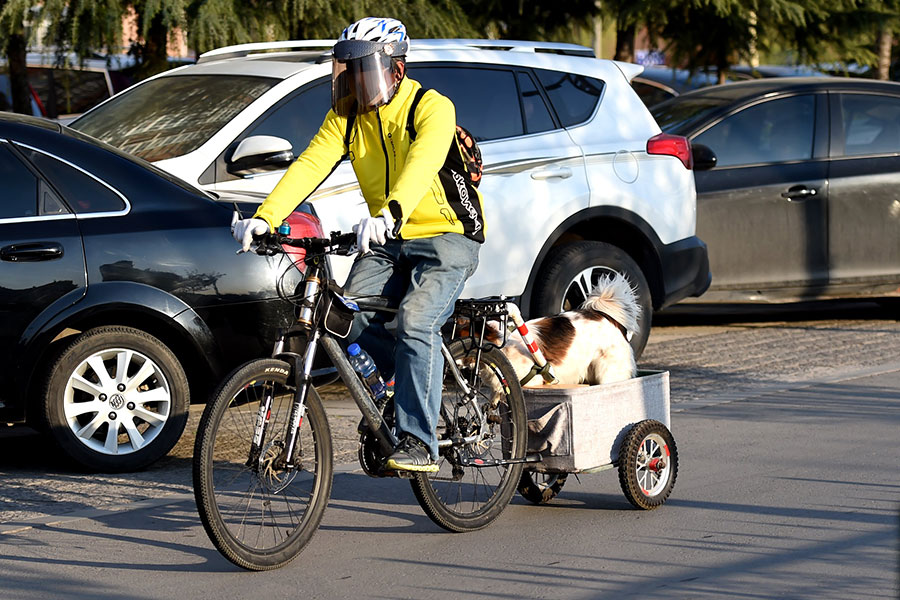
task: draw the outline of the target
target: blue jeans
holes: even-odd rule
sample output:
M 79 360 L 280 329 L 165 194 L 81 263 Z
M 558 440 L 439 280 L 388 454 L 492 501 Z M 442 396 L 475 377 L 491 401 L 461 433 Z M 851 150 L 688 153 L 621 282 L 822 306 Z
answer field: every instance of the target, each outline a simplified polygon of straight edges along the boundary
M 370 354 L 386 381 L 393 374 L 395 379 L 394 394 L 397 433 L 411 435 L 426 443 L 435 459 L 438 455 L 437 439 L 435 433 L 440 408 L 443 371 L 440 329 L 451 315 L 466 281 L 475 271 L 481 244 L 456 233 L 447 233 L 432 238 L 405 240 L 388 240 L 385 245 L 373 245 L 370 253 L 358 258 L 352 267 L 345 286 L 347 296 L 379 295 L 388 297 L 399 303 L 396 338 L 384 326 L 391 316 L 377 313 L 357 313 L 347 342 L 355 341 Z

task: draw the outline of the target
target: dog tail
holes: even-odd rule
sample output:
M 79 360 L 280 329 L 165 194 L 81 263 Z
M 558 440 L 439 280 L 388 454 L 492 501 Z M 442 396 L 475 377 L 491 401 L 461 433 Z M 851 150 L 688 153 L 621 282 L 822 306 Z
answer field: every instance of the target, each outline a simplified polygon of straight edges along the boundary
M 585 302 L 581 305 L 580 309 L 600 312 L 608 316 L 630 332 L 637 332 L 639 319 L 641 314 L 641 307 L 638 303 L 635 290 L 622 274 L 616 273 L 613 277 L 603 275 Z

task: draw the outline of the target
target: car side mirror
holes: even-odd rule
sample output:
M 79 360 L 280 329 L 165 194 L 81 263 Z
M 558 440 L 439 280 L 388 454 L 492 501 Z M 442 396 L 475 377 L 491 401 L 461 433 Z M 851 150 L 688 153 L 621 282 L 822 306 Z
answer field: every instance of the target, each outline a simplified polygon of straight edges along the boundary
M 700 171 L 709 170 L 715 167 L 717 163 L 717 157 L 711 148 L 705 145 L 699 144 L 692 144 L 692 149 L 693 169 L 696 171 Z
M 287 140 L 276 136 L 258 135 L 248 137 L 239 142 L 230 155 L 225 157 L 226 169 L 230 174 L 241 177 L 246 177 L 256 174 L 286 169 L 293 162 L 294 158 L 291 143 Z

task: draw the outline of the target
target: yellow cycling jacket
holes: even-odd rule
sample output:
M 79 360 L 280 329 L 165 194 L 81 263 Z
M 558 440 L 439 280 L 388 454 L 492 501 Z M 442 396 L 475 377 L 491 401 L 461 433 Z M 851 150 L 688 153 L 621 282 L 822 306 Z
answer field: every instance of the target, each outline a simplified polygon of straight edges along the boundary
M 416 92 L 422 85 L 405 77 L 392 100 L 386 105 L 356 117 L 350 137 L 349 156 L 371 215 L 378 215 L 385 206 L 403 223 L 399 235 L 404 239 L 426 238 L 449 232 L 459 233 L 479 242 L 484 242 L 485 227 L 482 198 L 478 190 L 468 182 L 455 136 L 455 108 L 450 100 L 433 90 L 423 95 L 414 115 L 415 141 L 407 129 L 408 114 Z M 323 124 L 306 149 L 291 166 L 254 215 L 263 219 L 274 229 L 300 202 L 308 197 L 329 174 L 345 153 L 347 119 L 330 110 Z

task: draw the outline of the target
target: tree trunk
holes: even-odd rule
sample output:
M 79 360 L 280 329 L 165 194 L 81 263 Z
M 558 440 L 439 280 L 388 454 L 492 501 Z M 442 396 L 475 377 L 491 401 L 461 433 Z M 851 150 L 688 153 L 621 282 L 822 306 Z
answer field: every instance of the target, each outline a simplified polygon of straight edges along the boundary
M 164 24 L 161 17 L 157 16 L 152 22 L 146 39 L 145 39 L 142 57 L 142 62 L 138 70 L 140 80 L 168 69 L 168 52 L 167 48 L 168 40 L 168 29 Z
M 7 46 L 7 57 L 12 97 L 12 108 L 14 112 L 25 114 L 31 114 L 31 97 L 28 83 L 26 55 L 27 51 L 27 44 L 24 34 L 17 33 L 9 35 Z
M 892 31 L 886 27 L 882 25 L 879 29 L 877 40 L 877 54 L 878 58 L 877 75 L 877 79 L 882 80 L 889 80 L 889 72 L 891 60 L 891 51 L 893 39 Z
M 600 0 L 595 0 L 595 6 L 597 11 L 593 19 L 593 45 L 596 58 L 603 58 L 603 26 L 601 12 L 601 4 Z
M 630 25 L 621 30 L 617 25 L 615 60 L 627 62 L 635 62 L 634 50 L 636 29 L 634 25 Z

